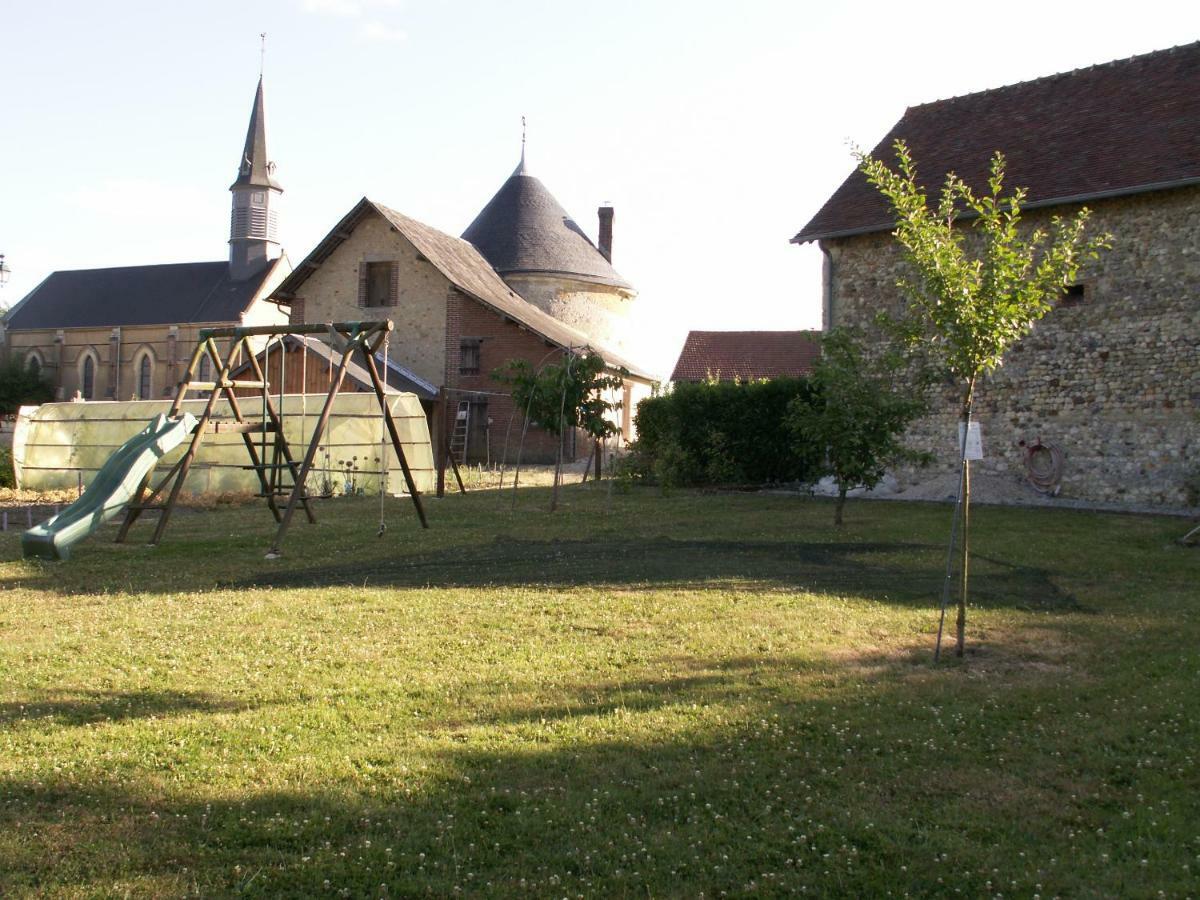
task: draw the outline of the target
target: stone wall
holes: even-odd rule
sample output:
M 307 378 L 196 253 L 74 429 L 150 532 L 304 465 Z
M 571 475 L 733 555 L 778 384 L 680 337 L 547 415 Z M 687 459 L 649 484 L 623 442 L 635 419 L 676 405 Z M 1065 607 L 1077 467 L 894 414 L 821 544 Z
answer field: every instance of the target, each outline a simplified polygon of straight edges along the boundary
M 982 424 L 986 457 L 974 471 L 1023 477 L 1025 460 L 1019 442 L 1041 440 L 1058 446 L 1065 454 L 1061 496 L 1095 502 L 1172 507 L 1185 506 L 1184 480 L 1200 468 L 1200 188 L 1193 187 L 1093 202 L 1091 232 L 1111 231 L 1114 247 L 1080 273 L 1085 295 L 1077 302 L 1059 304 L 1008 354 L 1002 367 L 985 380 L 978 392 L 977 415 Z M 894 284 L 905 266 L 893 237 L 885 233 L 828 241 L 826 324 L 871 327 L 877 311 L 900 309 L 903 300 Z M 906 469 L 896 473 L 904 485 L 955 469 L 957 401 L 950 389 L 932 402 L 935 412 L 913 426 L 908 441 L 935 454 L 934 472 Z M 1045 224 L 1052 214 L 1073 215 L 1078 206 L 1028 211 L 1030 224 Z
M 627 355 L 632 349 L 630 318 L 634 295 L 631 291 L 609 286 L 578 281 L 561 276 L 519 274 L 505 277 L 506 283 L 525 300 L 557 319 L 580 330 L 603 346 Z
M 431 263 L 420 258 L 417 249 L 381 216 L 372 214 L 358 224 L 350 235 L 307 279 L 300 290 L 299 303 L 293 302 L 293 312 L 300 311 L 307 322 L 362 320 L 390 318 L 396 325 L 389 342 L 389 357 L 435 385 L 441 385 L 445 366 L 445 300 L 449 282 Z M 399 293 L 394 305 L 375 308 L 359 306 L 359 268 L 369 262 L 393 262 L 399 267 L 398 282 Z

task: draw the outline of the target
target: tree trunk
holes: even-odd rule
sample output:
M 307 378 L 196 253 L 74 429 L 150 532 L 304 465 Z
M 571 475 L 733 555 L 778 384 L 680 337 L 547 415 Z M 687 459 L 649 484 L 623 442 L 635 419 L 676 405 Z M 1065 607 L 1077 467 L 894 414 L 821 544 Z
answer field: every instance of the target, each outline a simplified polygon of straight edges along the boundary
M 847 489 L 839 483 L 839 490 L 837 502 L 835 508 L 835 527 L 843 527 L 843 511 L 846 499 Z
M 562 472 L 563 454 L 563 444 L 565 436 L 565 429 L 559 432 L 559 438 L 554 475 L 550 508 L 550 512 L 554 512 L 557 508 L 559 493 L 559 486 Z
M 960 589 L 956 625 L 956 655 L 961 658 L 964 654 L 964 641 L 966 618 L 966 606 L 968 591 L 969 567 L 969 520 L 970 498 L 970 461 L 965 459 L 962 462 L 962 493 L 963 501 L 961 509 L 961 552 Z
M 961 556 L 960 589 L 956 625 L 956 655 L 961 658 L 964 654 L 965 642 L 966 611 L 969 583 L 969 531 L 970 509 L 970 463 L 966 456 L 966 449 L 973 408 L 973 397 L 976 380 L 974 375 L 969 378 L 963 405 L 962 419 L 964 428 L 961 449 L 962 506 L 961 513 Z

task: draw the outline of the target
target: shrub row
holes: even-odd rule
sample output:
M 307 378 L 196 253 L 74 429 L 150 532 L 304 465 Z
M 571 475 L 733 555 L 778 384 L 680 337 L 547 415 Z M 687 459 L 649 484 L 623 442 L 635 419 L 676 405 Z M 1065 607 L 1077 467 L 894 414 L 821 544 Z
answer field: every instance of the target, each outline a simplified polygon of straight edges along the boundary
M 811 480 L 816 477 L 821 454 L 815 446 L 805 446 L 788 430 L 786 413 L 789 402 L 797 396 L 810 396 L 813 388 L 807 379 L 783 378 L 759 382 L 679 383 L 668 393 L 639 402 L 636 414 L 638 438 L 629 457 L 630 472 L 636 477 L 651 478 L 663 484 L 679 486 L 757 484 Z

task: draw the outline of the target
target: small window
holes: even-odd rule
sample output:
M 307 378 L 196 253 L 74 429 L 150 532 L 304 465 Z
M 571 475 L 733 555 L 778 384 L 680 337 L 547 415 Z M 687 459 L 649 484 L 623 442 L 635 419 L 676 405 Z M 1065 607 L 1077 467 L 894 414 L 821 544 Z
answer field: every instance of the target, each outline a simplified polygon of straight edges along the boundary
M 478 375 L 480 371 L 480 357 L 481 341 L 477 339 L 463 339 L 460 345 L 460 365 L 459 370 L 461 375 Z
M 95 364 L 94 359 L 90 353 L 84 357 L 81 376 L 81 394 L 84 400 L 94 400 L 95 380 Z
M 365 306 L 370 307 L 384 307 L 394 305 L 395 299 L 393 295 L 393 276 L 395 265 L 391 262 L 368 262 L 366 266 L 366 299 Z
M 260 191 L 252 192 L 251 201 L 253 205 L 260 206 L 265 204 L 265 192 Z
M 28 356 L 26 363 L 26 367 L 29 374 L 35 378 L 40 378 L 42 369 L 42 363 L 40 358 L 37 353 L 33 353 Z
M 141 358 L 138 371 L 138 400 L 147 400 L 151 399 L 152 383 L 152 365 L 149 354 L 144 354 Z
M 1077 283 L 1066 286 L 1063 291 L 1063 295 L 1059 305 L 1065 307 L 1075 306 L 1081 304 L 1085 298 L 1085 287 L 1083 283 Z

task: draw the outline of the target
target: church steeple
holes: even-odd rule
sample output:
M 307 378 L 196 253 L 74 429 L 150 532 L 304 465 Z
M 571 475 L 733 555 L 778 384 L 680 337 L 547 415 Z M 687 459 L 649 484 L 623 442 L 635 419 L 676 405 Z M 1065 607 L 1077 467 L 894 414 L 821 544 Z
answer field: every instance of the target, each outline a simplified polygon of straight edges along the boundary
M 263 80 L 260 76 L 236 180 L 229 188 L 233 195 L 230 236 L 230 269 L 233 280 L 243 280 L 262 270 L 267 263 L 280 255 L 278 236 L 278 206 L 282 188 L 274 176 L 275 164 L 267 159 L 263 89 Z

